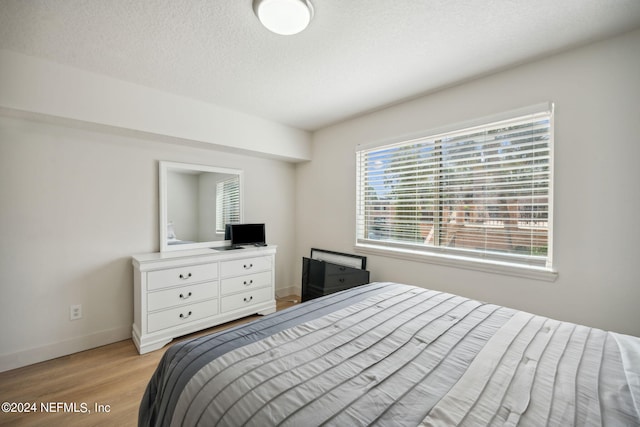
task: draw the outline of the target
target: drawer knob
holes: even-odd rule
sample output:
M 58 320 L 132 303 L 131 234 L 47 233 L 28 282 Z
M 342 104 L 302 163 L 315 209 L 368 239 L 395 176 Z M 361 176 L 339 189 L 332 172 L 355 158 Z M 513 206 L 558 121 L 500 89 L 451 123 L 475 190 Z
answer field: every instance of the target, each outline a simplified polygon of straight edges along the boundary
M 345 281 L 345 279 L 343 278 L 339 278 L 339 282 L 342 283 L 346 282 Z
M 186 274 L 188 275 L 181 274 L 180 273 L 179 278 L 184 280 L 188 279 L 192 277 L 192 274 L 190 273 Z
M 251 301 L 252 301 L 253 297 L 253 296 L 248 297 L 250 298 L 244 297 L 244 302 L 248 302 L 247 303 Z
M 181 293 L 179 296 L 180 299 L 187 299 L 192 296 L 192 292 L 188 292 L 188 293 L 185 297 L 185 295 Z
M 251 285 L 253 282 L 253 280 L 246 281 L 246 280 L 242 283 L 246 286 Z
M 189 311 L 187 315 L 186 316 L 182 313 L 180 313 L 179 317 L 182 319 L 186 319 L 191 316 L 192 312 L 193 311 Z
M 247 270 L 252 268 L 253 266 L 253 264 L 245 264 L 243 265 L 244 269 L 248 269 Z

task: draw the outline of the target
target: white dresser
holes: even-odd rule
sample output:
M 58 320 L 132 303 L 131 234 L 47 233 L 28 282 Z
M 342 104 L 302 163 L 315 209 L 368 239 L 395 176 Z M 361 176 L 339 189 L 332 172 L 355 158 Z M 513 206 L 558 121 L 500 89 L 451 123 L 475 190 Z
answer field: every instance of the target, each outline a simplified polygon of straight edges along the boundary
M 183 251 L 143 254 L 133 256 L 134 276 L 134 322 L 132 328 L 133 340 L 140 354 L 159 349 L 176 337 L 180 336 L 253 314 L 269 314 L 276 310 L 275 291 L 275 246 L 262 247 L 246 247 L 242 249 L 223 251 L 212 249 L 200 249 Z

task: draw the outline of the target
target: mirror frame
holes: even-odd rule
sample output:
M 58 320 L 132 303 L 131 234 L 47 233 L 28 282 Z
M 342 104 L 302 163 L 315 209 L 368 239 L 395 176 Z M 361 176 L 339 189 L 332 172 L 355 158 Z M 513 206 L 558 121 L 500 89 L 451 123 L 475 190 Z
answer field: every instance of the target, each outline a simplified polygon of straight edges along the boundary
M 177 245 L 168 245 L 167 241 L 168 191 L 167 183 L 168 177 L 168 171 L 180 170 L 191 172 L 206 172 L 238 175 L 240 194 L 239 200 L 240 204 L 240 222 L 242 222 L 244 217 L 243 209 L 244 208 L 243 170 L 239 169 L 225 168 L 203 165 L 182 163 L 165 161 L 159 161 L 159 217 L 160 239 L 160 252 L 169 252 L 195 249 L 219 247 L 230 245 L 230 241 L 226 240 L 188 243 Z

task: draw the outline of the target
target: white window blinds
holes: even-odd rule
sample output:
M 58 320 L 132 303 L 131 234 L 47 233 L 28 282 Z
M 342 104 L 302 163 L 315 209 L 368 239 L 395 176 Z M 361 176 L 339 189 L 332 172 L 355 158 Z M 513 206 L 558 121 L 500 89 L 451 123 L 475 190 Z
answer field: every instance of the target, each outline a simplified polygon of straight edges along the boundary
M 551 268 L 551 246 L 552 110 L 536 113 L 460 130 L 369 149 L 357 151 L 357 244 L 393 250 L 406 249 L 444 255 Z
M 236 223 L 240 222 L 240 185 L 238 177 L 234 176 L 235 177 L 216 183 L 216 233 L 225 233 L 225 225 L 231 223 Z

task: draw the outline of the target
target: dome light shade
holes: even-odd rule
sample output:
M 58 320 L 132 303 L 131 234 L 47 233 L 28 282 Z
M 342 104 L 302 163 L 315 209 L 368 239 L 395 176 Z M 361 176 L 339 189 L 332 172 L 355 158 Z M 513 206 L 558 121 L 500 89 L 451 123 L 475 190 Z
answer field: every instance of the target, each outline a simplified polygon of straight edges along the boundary
M 277 34 L 284 35 L 291 35 L 296 34 L 302 31 L 307 27 L 313 16 L 313 8 L 311 4 L 308 0 L 253 0 L 253 6 L 254 12 L 263 25 L 269 30 Z

